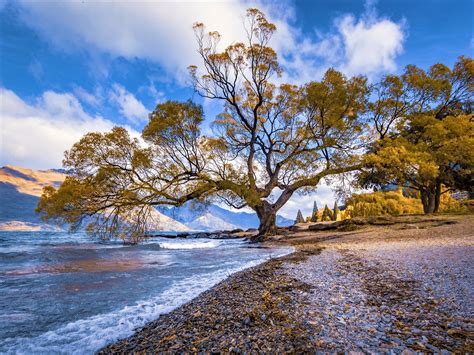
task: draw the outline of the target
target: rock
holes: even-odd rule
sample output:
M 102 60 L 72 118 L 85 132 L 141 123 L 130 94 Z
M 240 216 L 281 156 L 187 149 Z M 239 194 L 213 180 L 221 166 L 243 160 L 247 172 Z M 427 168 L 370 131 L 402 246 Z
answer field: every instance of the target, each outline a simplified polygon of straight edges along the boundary
M 308 227 L 308 230 L 313 231 L 319 231 L 334 230 L 338 228 L 341 224 L 341 222 L 334 222 L 332 223 L 321 223 L 313 224 Z
M 295 232 L 296 230 L 296 232 L 300 231 L 304 231 L 308 229 L 306 226 L 298 225 L 300 224 L 296 224 L 291 226 L 290 225 L 289 230 Z
M 186 238 L 190 236 L 192 234 L 188 232 L 179 232 L 181 233 L 176 233 L 178 234 L 174 237 L 177 238 Z
M 243 229 L 237 228 L 238 229 L 234 229 L 229 232 L 230 234 L 234 234 L 243 232 Z
M 234 239 L 239 238 L 228 233 L 224 233 L 220 232 L 222 233 L 216 233 L 208 235 L 207 238 L 214 239 Z
M 192 239 L 203 238 L 208 238 L 210 234 L 206 232 L 201 232 L 197 233 L 191 234 L 187 237 Z
M 392 225 L 396 223 L 396 221 L 390 216 L 376 216 L 374 217 L 369 217 L 368 220 L 368 224 L 375 225 Z

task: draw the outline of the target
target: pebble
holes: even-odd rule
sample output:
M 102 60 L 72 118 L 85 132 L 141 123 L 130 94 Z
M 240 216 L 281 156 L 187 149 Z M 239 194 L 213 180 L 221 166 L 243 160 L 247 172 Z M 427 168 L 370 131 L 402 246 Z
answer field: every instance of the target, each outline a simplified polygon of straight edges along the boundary
M 316 353 L 355 352 L 394 354 L 411 354 L 419 352 L 445 353 L 473 353 L 472 333 L 474 329 L 474 287 L 474 253 L 473 222 L 467 219 L 462 223 L 436 228 L 408 229 L 378 229 L 343 240 L 333 239 L 317 244 L 326 247 L 321 253 L 297 253 L 236 274 L 199 296 L 189 303 L 147 325 L 130 338 L 122 340 L 103 349 L 98 353 L 119 353 L 128 352 L 153 353 L 169 352 L 188 353 L 228 352 L 245 353 Z M 193 317 L 198 311 L 200 316 Z
M 322 319 L 327 327 L 325 331 L 329 336 L 324 340 L 329 343 L 337 344 L 338 330 L 344 329 L 344 336 L 334 350 L 345 352 L 358 348 L 367 351 L 377 351 L 378 341 L 394 348 L 398 354 L 404 349 L 408 351 L 465 351 L 470 349 L 467 340 L 454 336 L 455 330 L 450 336 L 442 326 L 443 322 L 453 329 L 472 329 L 474 325 L 473 309 L 474 292 L 471 286 L 474 282 L 474 238 L 470 236 L 453 240 L 449 237 L 439 237 L 435 239 L 430 239 L 376 243 L 372 245 L 365 243 L 359 246 L 349 245 L 347 249 L 339 247 L 334 242 L 319 255 L 310 257 L 303 263 L 287 266 L 287 273 L 314 287 L 307 297 L 308 310 L 305 314 L 323 314 Z M 431 345 L 427 336 L 437 342 Z M 346 312 L 348 303 L 352 312 Z M 467 319 L 466 324 L 462 324 L 461 319 Z

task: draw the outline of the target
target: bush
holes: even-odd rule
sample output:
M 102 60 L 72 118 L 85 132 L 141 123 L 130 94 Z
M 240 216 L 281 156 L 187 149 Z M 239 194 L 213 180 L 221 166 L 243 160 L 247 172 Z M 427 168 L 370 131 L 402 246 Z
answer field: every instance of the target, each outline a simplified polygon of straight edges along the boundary
M 406 192 L 401 189 L 395 191 L 366 193 L 364 194 L 355 194 L 346 200 L 347 211 L 350 217 L 361 217 L 387 215 L 395 216 L 405 214 L 423 214 L 423 208 L 418 193 L 412 191 L 407 198 Z M 449 193 L 441 194 L 440 208 L 438 212 L 447 213 L 457 213 L 467 211 L 467 207 L 462 203 L 452 198 Z
M 351 217 L 361 217 L 385 215 L 418 214 L 423 212 L 423 208 L 420 200 L 403 196 L 402 190 L 397 191 L 379 192 L 360 194 L 355 194 L 346 200 L 347 209 Z

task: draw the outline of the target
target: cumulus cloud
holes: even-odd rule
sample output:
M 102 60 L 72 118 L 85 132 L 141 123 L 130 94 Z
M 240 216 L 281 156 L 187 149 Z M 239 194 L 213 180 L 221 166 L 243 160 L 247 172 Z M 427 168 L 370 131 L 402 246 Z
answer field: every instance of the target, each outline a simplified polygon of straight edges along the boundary
M 403 48 L 404 34 L 402 30 L 403 23 L 396 23 L 386 19 L 376 19 L 372 18 L 356 20 L 353 16 L 348 15 L 339 20 L 338 27 L 344 46 L 345 63 L 341 64 L 341 69 L 348 74 L 364 74 L 371 75 L 376 73 L 385 71 L 392 72 L 396 70 L 395 58 L 402 52 Z
M 349 74 L 376 74 L 383 71 L 392 71 L 396 69 L 395 59 L 402 51 L 404 38 L 403 23 L 398 23 L 386 18 L 378 17 L 370 2 L 365 13 L 358 19 L 351 13 L 335 19 L 331 32 L 308 34 L 301 31 L 290 5 L 286 3 L 284 8 L 276 3 L 261 3 L 257 1 L 201 2 L 142 2 L 138 5 L 132 2 L 72 2 L 66 1 L 52 3 L 21 1 L 22 15 L 26 23 L 34 28 L 47 39 L 62 48 L 70 50 L 86 48 L 91 51 L 103 52 L 116 57 L 148 59 L 158 63 L 184 84 L 188 64 L 199 64 L 192 24 L 197 21 L 205 23 L 208 29 L 220 31 L 223 45 L 246 38 L 242 23 L 246 8 L 253 6 L 262 9 L 277 26 L 277 32 L 272 42 L 279 55 L 286 72 L 284 79 L 300 82 L 317 79 L 329 67 L 335 67 Z
M 277 35 L 273 44 L 279 54 L 286 71 L 283 77 L 301 83 L 320 78 L 327 69 L 331 67 L 335 68 L 350 76 L 362 74 L 372 78 L 382 73 L 391 72 L 397 70 L 396 57 L 403 52 L 403 44 L 406 36 L 404 20 L 397 22 L 378 16 L 373 5 L 368 4 L 365 12 L 358 18 L 352 14 L 346 14 L 334 19 L 332 26 L 329 31 L 325 33 L 315 30 L 315 34 L 312 38 L 302 33 L 295 25 L 291 25 L 292 17 L 288 16 L 276 22 L 280 31 Z
M 139 122 L 146 122 L 148 119 L 148 115 L 149 111 L 133 94 L 128 91 L 121 85 L 116 83 L 112 85 L 112 90 L 110 93 L 110 99 L 118 105 L 120 113 L 130 122 L 133 124 Z
M 31 26 L 50 41 L 61 48 L 69 50 L 82 49 L 98 50 L 117 57 L 123 57 L 128 59 L 143 58 L 158 62 L 167 70 L 179 76 L 185 74 L 187 66 L 198 62 L 192 25 L 198 21 L 204 22 L 211 29 L 220 31 L 224 37 L 232 41 L 241 38 L 242 32 L 241 14 L 244 14 L 246 6 L 237 2 L 139 2 L 141 3 L 123 1 L 117 2 L 81 1 L 41 2 L 21 1 L 22 15 L 26 23 Z
M 24 166 L 35 169 L 60 168 L 64 151 L 68 149 L 86 133 L 92 131 L 108 131 L 116 124 L 100 116 L 92 116 L 85 112 L 79 100 L 72 93 L 59 93 L 51 91 L 46 91 L 32 103 L 27 103 L 19 97 L 11 90 L 0 88 L 0 122 L 1 126 L 0 145 L 1 150 L 0 165 L 10 164 Z M 132 136 L 139 136 L 138 132 L 128 128 Z

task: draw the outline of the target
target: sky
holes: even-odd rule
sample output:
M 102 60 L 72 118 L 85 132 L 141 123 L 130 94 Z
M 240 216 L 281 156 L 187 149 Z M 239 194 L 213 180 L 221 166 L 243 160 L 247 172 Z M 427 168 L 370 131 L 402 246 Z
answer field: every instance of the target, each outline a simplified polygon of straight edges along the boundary
M 473 30 L 474 0 L 394 0 L 364 1 L 351 0 L 263 1 L 140 1 L 18 1 L 0 0 L 0 166 L 9 164 L 36 169 L 60 168 L 64 152 L 86 132 L 108 130 L 117 124 L 126 127 L 133 136 L 137 136 L 147 122 L 148 113 L 159 103 L 168 100 L 193 100 L 202 104 L 206 117 L 203 130 L 209 133 L 209 126 L 221 107 L 217 102 L 204 101 L 193 92 L 187 72 L 188 65 L 200 64 L 192 28 L 193 22 L 203 22 L 209 30 L 218 30 L 222 36 L 222 46 L 243 39 L 242 19 L 248 7 L 258 7 L 278 27 L 270 45 L 276 50 L 284 70 L 282 80 L 297 84 L 319 79 L 328 68 L 333 67 L 349 76 L 363 74 L 373 81 L 388 73 L 400 73 L 407 64 L 414 64 L 425 69 L 436 62 L 451 66 L 460 55 L 472 56 L 474 47 Z M 294 218 L 299 207 L 308 216 L 314 199 L 321 206 L 333 204 L 334 196 L 330 188 L 323 184 L 315 194 L 293 197 L 281 212 L 285 217 Z

